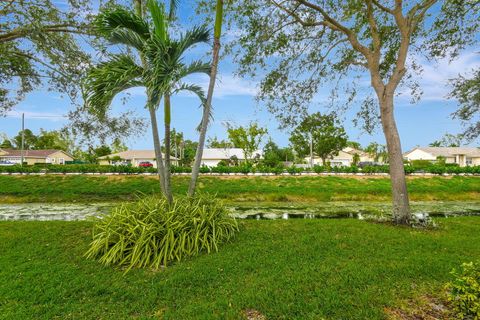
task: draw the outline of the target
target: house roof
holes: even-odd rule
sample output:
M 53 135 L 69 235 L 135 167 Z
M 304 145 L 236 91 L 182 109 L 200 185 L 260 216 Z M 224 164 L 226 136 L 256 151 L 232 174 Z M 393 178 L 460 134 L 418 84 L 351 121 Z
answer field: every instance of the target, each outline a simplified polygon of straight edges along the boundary
M 465 155 L 471 157 L 480 157 L 480 149 L 473 147 L 418 147 L 404 154 L 407 155 L 416 150 L 420 150 L 424 152 L 428 153 L 436 157 L 440 156 L 447 157 L 453 157 L 456 155 Z
M 100 159 L 104 159 L 116 157 L 118 156 L 122 159 L 128 160 L 137 159 L 152 159 L 152 160 L 156 158 L 154 150 L 128 150 L 126 151 L 120 152 L 100 157 L 98 158 Z M 172 160 L 177 160 L 177 158 L 170 156 L 171 161 Z M 165 155 L 163 152 L 162 154 L 163 158 Z
M 352 155 L 357 154 L 360 156 L 365 156 L 369 154 L 361 150 L 356 149 L 352 147 L 347 147 L 343 149 L 342 150 L 342 151 L 348 153 Z
M 62 150 L 50 149 L 46 149 L 42 150 L 24 150 L 23 152 L 23 156 L 27 158 L 29 157 L 34 158 L 46 158 L 51 155 L 58 152 L 62 152 L 67 155 L 71 157 L 69 154 Z M 22 153 L 22 151 L 21 150 L 11 149 L 2 149 L 0 150 L 6 153 L 1 155 L 0 156 L 7 157 L 5 156 L 12 157 L 21 157 Z
M 240 160 L 245 158 L 243 150 L 239 148 L 206 148 L 203 152 L 202 160 L 225 160 L 229 159 L 234 156 L 235 156 Z M 260 150 L 257 150 L 253 153 L 254 158 L 256 154 L 262 155 L 262 151 Z

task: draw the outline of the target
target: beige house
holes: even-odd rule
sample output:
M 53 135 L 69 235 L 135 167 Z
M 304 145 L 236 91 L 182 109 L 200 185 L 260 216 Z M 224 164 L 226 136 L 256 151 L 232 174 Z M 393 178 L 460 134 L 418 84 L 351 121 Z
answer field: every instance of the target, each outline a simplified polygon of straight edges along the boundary
M 480 165 L 480 149 L 473 147 L 417 147 L 405 153 L 404 154 L 404 159 L 409 161 L 416 160 L 428 160 L 433 162 L 437 161 L 439 157 L 445 158 L 445 163 L 455 163 L 462 167 L 476 165 Z
M 228 161 L 234 158 L 238 159 L 241 162 L 245 160 L 245 156 L 243 150 L 239 148 L 205 148 L 203 152 L 201 164 L 206 166 L 211 167 L 217 166 L 220 161 Z M 256 158 L 262 159 L 262 150 L 258 150 L 253 153 L 251 161 Z
M 24 163 L 28 165 L 33 165 L 38 163 L 55 164 L 64 164 L 68 161 L 73 161 L 74 159 L 71 155 L 61 150 L 48 149 L 48 150 L 23 150 Z M 7 161 L 20 164 L 21 162 L 22 152 L 21 150 L 5 149 L 0 149 L 0 161 Z
M 366 152 L 349 147 L 347 147 L 339 151 L 338 155 L 329 157 L 326 161 L 329 161 L 331 166 L 351 166 L 354 161 L 354 154 L 358 154 L 359 158 L 359 162 L 374 162 L 374 159 Z M 322 165 L 322 158 L 315 156 L 313 158 L 313 165 Z M 310 155 L 304 159 L 310 165 Z
M 148 162 L 152 164 L 156 168 L 157 166 L 155 154 L 154 150 L 129 150 L 125 151 L 116 153 L 105 156 L 99 157 L 98 160 L 99 164 L 103 165 L 118 164 L 130 164 L 136 167 L 143 162 Z M 170 158 L 172 164 L 177 164 L 178 159 L 172 156 Z M 166 156 L 162 153 L 163 158 Z

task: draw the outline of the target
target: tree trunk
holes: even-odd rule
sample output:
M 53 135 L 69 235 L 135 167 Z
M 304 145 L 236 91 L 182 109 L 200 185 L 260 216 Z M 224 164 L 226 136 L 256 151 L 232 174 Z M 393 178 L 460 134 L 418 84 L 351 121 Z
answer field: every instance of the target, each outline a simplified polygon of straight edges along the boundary
M 216 78 L 218 66 L 220 46 L 220 41 L 223 13 L 223 0 L 217 0 L 216 13 L 214 32 L 214 40 L 212 58 L 212 65 L 206 103 L 205 102 L 202 118 L 199 140 L 196 152 L 194 164 L 192 170 L 192 174 L 188 192 L 189 197 L 194 196 L 200 168 L 204 148 L 207 129 L 210 116 L 213 94 Z
M 158 127 L 156 118 L 155 107 L 148 107 L 150 115 L 154 145 L 157 167 L 157 171 L 159 178 L 161 190 L 164 196 L 167 197 L 165 185 L 165 176 L 164 174 L 165 170 L 162 157 L 160 139 L 159 140 Z
M 165 190 L 165 195 L 169 203 L 172 204 L 173 202 L 173 197 L 171 187 L 171 162 L 170 158 L 171 154 L 171 136 L 170 132 L 171 116 L 171 108 L 170 93 L 165 93 L 164 98 L 164 114 L 165 122 L 164 120 L 165 126 L 165 166 L 164 170 Z
M 409 200 L 404 169 L 402 150 L 398 131 L 394 117 L 393 93 L 391 94 L 387 94 L 380 100 L 381 120 L 384 134 L 386 139 L 389 158 L 389 166 L 392 190 L 393 210 L 393 221 L 397 224 L 407 225 L 410 221 L 410 211 Z

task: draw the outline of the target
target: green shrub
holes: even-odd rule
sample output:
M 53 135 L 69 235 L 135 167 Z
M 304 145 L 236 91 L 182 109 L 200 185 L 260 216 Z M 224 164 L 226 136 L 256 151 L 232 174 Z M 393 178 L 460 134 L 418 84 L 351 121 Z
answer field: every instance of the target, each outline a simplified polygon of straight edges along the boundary
M 291 166 L 286 169 L 289 174 L 294 175 L 299 174 L 303 172 L 303 168 L 297 167 L 293 165 L 294 166 Z
M 209 173 L 211 172 L 209 167 L 205 165 L 203 165 L 199 168 L 199 172 L 202 173 Z
M 431 166 L 432 166 L 432 161 L 428 160 L 412 160 L 411 163 L 412 166 L 419 170 L 427 168 Z
M 95 258 L 101 263 L 107 265 L 113 264 L 127 266 L 127 270 L 136 267 L 158 268 L 163 265 L 205 252 L 217 251 L 220 244 L 232 238 L 239 229 L 236 220 L 229 216 L 228 210 L 222 202 L 211 196 L 200 195 L 193 198 L 179 197 L 175 199 L 173 204 L 169 206 L 164 198 L 150 196 L 140 199 L 136 202 L 122 204 L 112 209 L 111 213 L 96 222 L 93 233 L 93 240 L 86 254 L 87 258 Z
M 480 261 L 476 263 L 471 262 L 469 263 L 463 263 L 460 271 L 452 270 L 451 274 L 454 279 L 446 285 L 446 289 L 448 290 L 447 297 L 459 319 L 480 319 Z

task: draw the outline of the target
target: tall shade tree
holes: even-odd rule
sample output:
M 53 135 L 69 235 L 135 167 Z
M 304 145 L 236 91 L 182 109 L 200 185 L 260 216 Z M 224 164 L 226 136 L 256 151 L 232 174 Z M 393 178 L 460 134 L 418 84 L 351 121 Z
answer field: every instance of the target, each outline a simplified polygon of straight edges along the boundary
M 223 18 L 223 12 L 224 0 L 217 0 L 216 5 L 216 10 L 214 28 L 214 33 L 212 57 L 212 65 L 210 73 L 210 78 L 206 102 L 204 106 L 201 125 L 200 126 L 200 132 L 198 145 L 192 170 L 192 174 L 188 192 L 189 196 L 193 196 L 195 192 L 197 182 L 204 148 L 209 119 L 211 114 L 211 108 L 218 66 L 220 47 L 220 41 Z
M 368 125 L 379 116 L 388 147 L 393 205 L 393 221 L 399 224 L 408 224 L 411 216 L 403 163 L 402 150 L 394 114 L 394 98 L 400 85 L 410 85 L 415 97 L 419 87 L 411 76 L 419 70 L 416 57 L 422 54 L 432 58 L 448 55 L 455 57 L 460 50 L 474 41 L 479 23 L 479 1 L 449 0 L 332 0 L 318 1 L 296 0 L 245 0 L 232 2 L 232 13 L 235 18 L 237 28 L 242 31 L 236 42 L 241 48 L 237 53 L 237 59 L 240 63 L 240 73 L 254 76 L 261 70 L 266 73 L 261 83 L 259 96 L 285 125 L 295 124 L 307 113 L 309 105 L 321 86 L 325 85 L 334 90 L 334 97 L 339 95 L 339 91 L 346 92 L 346 106 L 362 98 L 360 114 L 365 116 Z M 370 87 L 357 92 L 358 84 L 362 84 L 365 76 L 369 78 Z
M 196 44 L 207 42 L 209 38 L 208 29 L 201 27 L 195 27 L 181 35 L 176 39 L 169 34 L 168 21 L 163 5 L 154 0 L 146 2 L 150 19 L 143 18 L 141 1 L 136 2 L 136 13 L 118 7 L 100 14 L 97 19 L 96 28 L 100 32 L 114 44 L 119 44 L 127 46 L 129 50 L 137 52 L 137 56 L 127 53 L 113 54 L 108 61 L 101 63 L 89 71 L 85 83 L 87 95 L 87 101 L 91 111 L 101 118 L 110 106 L 113 98 L 119 93 L 129 88 L 142 86 L 146 88 L 147 98 L 146 107 L 149 111 L 160 184 L 162 191 L 170 204 L 173 200 L 170 178 L 170 154 L 171 96 L 181 91 L 189 91 L 195 94 L 205 103 L 205 94 L 199 86 L 182 82 L 183 77 L 196 73 L 210 73 L 210 64 L 198 61 L 187 64 L 183 61 L 185 53 Z M 162 155 L 156 115 L 157 110 L 162 99 L 164 103 L 165 151 L 165 163 Z
M 343 127 L 338 122 L 334 114 L 327 115 L 323 115 L 319 113 L 315 113 L 306 117 L 293 131 L 290 138 L 290 141 L 298 155 L 303 157 L 310 153 L 310 147 L 312 150 L 314 155 L 320 157 L 324 166 L 326 163 L 327 159 L 338 154 L 340 150 L 347 146 L 347 135 Z

